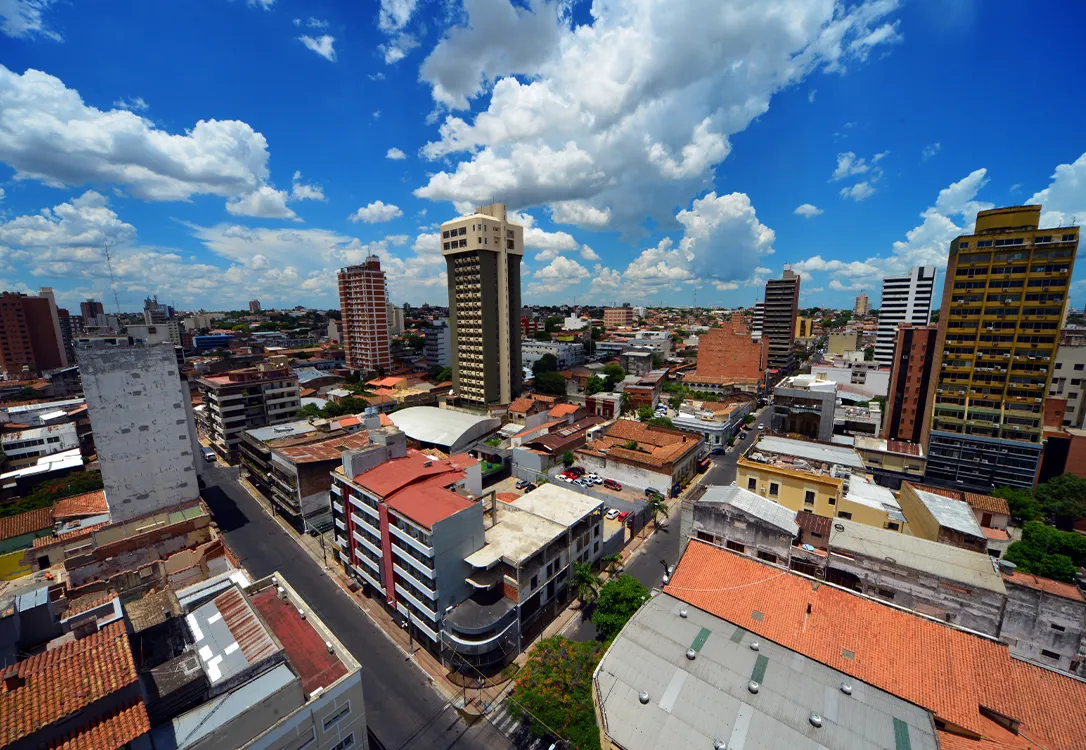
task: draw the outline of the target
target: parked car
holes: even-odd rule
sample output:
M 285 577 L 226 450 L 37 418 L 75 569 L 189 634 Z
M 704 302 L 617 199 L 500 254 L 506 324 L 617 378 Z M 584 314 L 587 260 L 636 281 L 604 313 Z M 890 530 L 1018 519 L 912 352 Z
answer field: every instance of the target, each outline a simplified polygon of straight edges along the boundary
M 611 479 L 604 479 L 602 483 L 605 488 L 617 491 L 622 491 L 622 485 L 616 481 Z
M 518 490 L 522 489 L 528 485 L 530 483 L 526 480 L 521 480 L 517 481 L 515 486 Z
M 528 492 L 534 491 L 538 487 L 534 484 L 532 483 L 528 483 L 524 488 L 525 491 Z
M 765 430 L 765 426 L 763 423 L 759 423 L 757 427 L 758 430 L 761 431 Z
M 582 467 L 576 466 L 568 468 L 567 473 L 573 474 L 577 477 L 579 477 L 586 473 L 586 470 Z
M 618 513 L 616 521 L 624 522 L 630 516 L 630 512 L 626 511 L 621 511 L 623 512 Z
M 658 490 L 654 488 L 646 488 L 644 493 L 646 497 L 652 497 L 654 496 L 662 498 L 665 496 Z
M 609 520 L 615 520 L 619 516 L 619 512 L 616 508 L 611 508 L 605 513 L 605 517 Z

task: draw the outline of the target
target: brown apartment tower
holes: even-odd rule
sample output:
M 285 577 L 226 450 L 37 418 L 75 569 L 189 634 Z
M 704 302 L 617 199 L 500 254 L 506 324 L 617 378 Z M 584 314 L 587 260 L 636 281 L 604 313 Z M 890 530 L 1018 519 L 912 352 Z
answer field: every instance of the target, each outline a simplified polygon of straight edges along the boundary
M 800 291 L 800 276 L 786 267 L 781 279 L 771 279 L 766 284 L 763 318 L 761 332 L 769 341 L 768 366 L 786 373 L 792 370 L 796 364 L 793 349 Z
M 4 292 L 0 297 L 0 371 L 10 378 L 18 378 L 26 367 L 26 373 L 35 375 L 51 370 L 67 366 L 69 362 L 65 350 L 59 316 L 51 289 L 43 288 L 39 296 L 30 296 L 20 293 Z
M 386 280 L 378 257 L 371 255 L 361 264 L 346 267 L 339 270 L 338 279 L 343 344 L 348 368 L 368 374 L 390 371 L 392 365 L 387 314 L 387 297 Z
M 937 328 L 933 326 L 914 326 L 902 323 L 897 329 L 893 356 L 886 416 L 882 435 L 884 439 L 920 443 L 923 430 L 925 405 L 929 399 L 937 332 Z

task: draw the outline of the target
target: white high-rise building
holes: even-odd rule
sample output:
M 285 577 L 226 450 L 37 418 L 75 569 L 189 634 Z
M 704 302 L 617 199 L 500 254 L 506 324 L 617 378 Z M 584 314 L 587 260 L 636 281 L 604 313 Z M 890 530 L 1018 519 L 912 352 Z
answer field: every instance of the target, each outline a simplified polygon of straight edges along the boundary
M 907 276 L 886 277 L 883 282 L 875 351 L 875 360 L 885 367 L 892 367 L 897 328 L 902 323 L 909 323 L 916 326 L 924 326 L 929 324 L 936 273 L 935 267 L 923 266 L 913 268 Z

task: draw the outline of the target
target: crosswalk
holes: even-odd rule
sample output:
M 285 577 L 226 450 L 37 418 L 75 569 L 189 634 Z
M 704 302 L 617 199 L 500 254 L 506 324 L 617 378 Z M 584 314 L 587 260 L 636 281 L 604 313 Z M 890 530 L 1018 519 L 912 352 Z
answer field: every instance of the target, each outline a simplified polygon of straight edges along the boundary
M 550 743 L 536 736 L 518 719 L 510 713 L 506 702 L 502 701 L 501 703 L 491 708 L 486 717 L 489 722 L 511 741 L 518 750 L 546 750 L 550 747 Z

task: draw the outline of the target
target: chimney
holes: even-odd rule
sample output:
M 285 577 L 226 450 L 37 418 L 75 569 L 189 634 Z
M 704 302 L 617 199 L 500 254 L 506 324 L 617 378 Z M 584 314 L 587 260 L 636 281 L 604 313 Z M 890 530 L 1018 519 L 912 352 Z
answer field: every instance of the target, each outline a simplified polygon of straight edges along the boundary
M 5 671 L 3 677 L 3 683 L 7 692 L 12 692 L 23 686 L 25 683 L 24 677 L 20 676 L 17 666 L 12 666 Z

